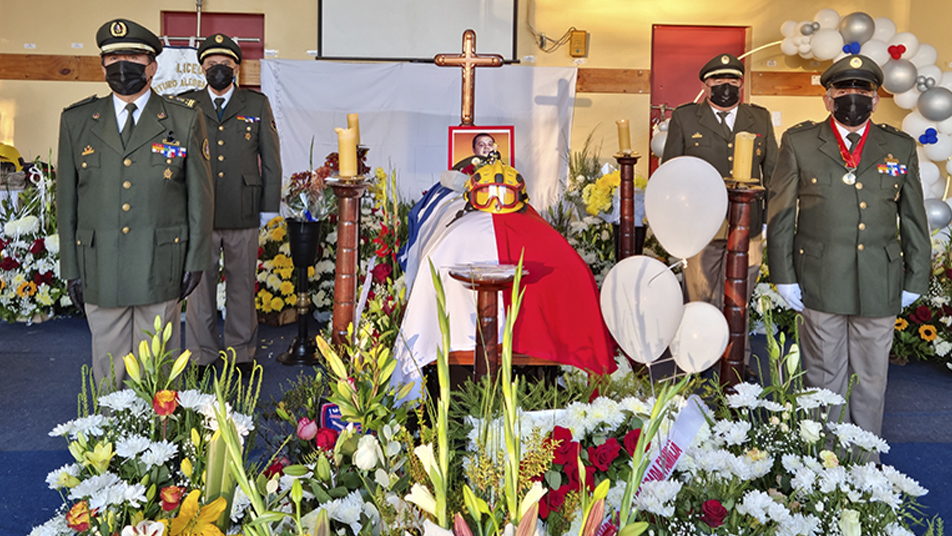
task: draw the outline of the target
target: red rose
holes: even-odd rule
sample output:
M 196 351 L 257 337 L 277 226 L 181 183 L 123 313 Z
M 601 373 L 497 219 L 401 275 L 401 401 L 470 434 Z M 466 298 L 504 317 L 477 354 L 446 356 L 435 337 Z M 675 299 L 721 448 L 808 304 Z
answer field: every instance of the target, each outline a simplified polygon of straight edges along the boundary
M 15 270 L 21 266 L 13 257 L 5 257 L 0 263 L 0 269 L 7 271 L 11 271 Z
M 559 445 L 554 452 L 553 463 L 564 466 L 569 465 L 575 465 L 580 447 L 579 443 L 572 441 L 572 434 L 570 430 L 556 425 L 552 432 L 551 439 L 560 441 Z
M 568 479 L 568 485 L 570 490 L 579 490 L 581 483 L 579 478 L 578 467 L 576 463 L 567 464 L 563 469 Z M 594 479 L 596 468 L 593 464 L 584 466 L 586 473 L 585 477 L 586 487 L 589 491 L 593 491 L 595 486 Z
M 391 266 L 385 263 L 381 263 L 376 265 L 372 271 L 374 281 L 378 283 L 382 283 L 386 282 L 389 278 L 393 270 Z
M 612 463 L 617 457 L 621 447 L 615 438 L 611 437 L 604 443 L 596 447 L 589 447 L 588 450 L 589 461 L 597 468 L 602 471 L 607 471 Z
M 728 513 L 726 509 L 717 499 L 706 500 L 702 505 L 702 513 L 701 520 L 711 527 L 714 528 L 721 526 Z
M 175 510 L 179 505 L 186 489 L 185 487 L 171 486 L 167 486 L 160 491 L 161 506 L 164 511 L 169 512 Z
M 317 431 L 315 438 L 316 446 L 320 449 L 327 450 L 331 450 L 335 447 L 338 437 L 338 432 L 329 428 L 322 428 Z
M 36 240 L 31 246 L 29 250 L 33 255 L 38 255 L 44 252 L 46 248 L 45 247 L 44 239 L 40 238 Z
M 157 392 L 153 400 L 153 408 L 157 415 L 162 416 L 167 416 L 172 414 L 178 406 L 178 397 L 177 392 L 169 390 L 162 390 Z
M 290 464 L 290 460 L 285 456 L 279 458 L 264 471 L 265 476 L 269 479 L 276 475 L 282 475 L 284 467 Z
M 546 496 L 546 501 L 550 511 L 557 511 L 561 509 L 564 503 L 566 494 L 573 489 L 567 483 L 556 490 L 550 490 Z
M 547 519 L 549 512 L 549 508 L 547 503 L 547 499 L 548 493 L 542 497 L 538 503 L 538 514 L 539 518 L 544 520 Z
M 627 433 L 623 439 L 624 446 L 626 451 L 629 455 L 633 457 L 637 444 L 639 438 L 641 434 L 641 429 L 633 429 Z
M 918 323 L 925 323 L 931 321 L 932 317 L 932 311 L 925 305 L 919 305 L 916 309 L 910 316 L 911 319 Z

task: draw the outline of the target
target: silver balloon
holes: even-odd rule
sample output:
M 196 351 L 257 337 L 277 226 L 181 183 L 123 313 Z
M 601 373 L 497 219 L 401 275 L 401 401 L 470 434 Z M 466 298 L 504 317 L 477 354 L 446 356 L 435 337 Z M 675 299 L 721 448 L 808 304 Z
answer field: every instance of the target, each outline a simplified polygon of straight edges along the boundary
M 936 83 L 935 79 L 930 77 L 926 78 L 925 85 L 926 87 L 931 89 L 931 88 L 935 87 Z
M 925 200 L 925 209 L 930 230 L 934 230 L 944 228 L 952 222 L 952 208 L 941 199 L 931 198 Z
M 929 120 L 938 122 L 952 117 L 952 91 L 942 86 L 930 88 L 920 95 L 917 103 L 918 109 L 922 116 Z
M 801 34 L 806 35 L 811 35 L 815 30 L 812 25 L 808 24 L 804 24 L 801 28 L 800 30 Z
M 900 60 L 891 60 L 882 66 L 884 77 L 883 88 L 891 93 L 901 93 L 915 87 L 918 70 L 909 60 L 898 59 Z
M 927 85 L 923 82 L 924 83 L 918 83 L 917 81 L 916 87 L 917 91 L 921 92 L 920 93 L 924 92 L 928 89 L 929 89 Z
M 840 21 L 838 28 L 846 43 L 858 42 L 861 45 L 873 37 L 875 29 L 875 22 L 868 14 L 861 12 L 854 12 L 843 17 Z
M 918 75 L 916 78 L 916 82 L 918 86 L 919 84 L 924 85 L 925 85 L 926 79 L 926 77 L 922 75 Z
M 821 27 L 820 23 L 815 21 L 811 25 L 814 31 L 817 31 L 821 29 Z

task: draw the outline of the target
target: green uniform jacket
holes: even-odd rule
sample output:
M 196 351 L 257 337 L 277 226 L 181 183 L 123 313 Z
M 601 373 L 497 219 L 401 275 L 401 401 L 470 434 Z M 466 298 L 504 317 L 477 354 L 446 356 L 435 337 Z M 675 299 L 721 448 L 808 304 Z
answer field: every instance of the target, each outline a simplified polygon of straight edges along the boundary
M 278 212 L 280 203 L 282 176 L 279 141 L 271 108 L 267 97 L 257 91 L 236 88 L 224 110 L 222 121 L 218 120 L 215 106 L 206 89 L 184 93 L 181 97 L 197 101 L 204 112 L 206 123 L 209 127 L 209 141 L 211 148 L 211 168 L 215 191 L 214 229 L 258 228 L 260 212 Z
M 832 314 L 884 317 L 900 313 L 902 290 L 926 295 L 930 268 L 931 244 L 920 181 L 915 141 L 907 135 L 889 126 L 870 123 L 854 185 L 847 185 L 842 179 L 847 172 L 829 118 L 821 123 L 806 122 L 791 128 L 783 136 L 778 164 L 769 183 L 769 202 L 767 248 L 771 281 L 775 283 L 799 283 L 805 307 Z
M 722 177 L 731 177 L 733 164 L 733 136 L 728 139 L 719 120 L 708 102 L 704 100 L 698 103 L 689 103 L 678 107 L 672 114 L 662 158 L 662 162 L 684 155 L 699 157 L 714 166 Z M 733 133 L 745 131 L 756 135 L 752 164 L 752 178 L 760 179 L 769 178 L 773 172 L 777 158 L 777 144 L 769 110 L 753 104 L 738 104 Z M 764 209 L 761 203 L 754 203 L 751 218 L 752 235 L 757 234 L 762 226 Z M 726 238 L 726 230 L 722 229 L 716 238 Z
M 85 301 L 102 307 L 123 307 L 158 303 L 179 298 L 184 271 L 201 271 L 210 267 L 213 195 L 207 153 L 205 125 L 200 113 L 183 102 L 167 99 L 153 93 L 141 114 L 128 147 L 123 149 L 111 95 L 101 99 L 94 97 L 66 108 L 61 116 L 57 178 L 57 207 L 61 248 L 60 252 L 61 276 L 65 279 L 83 278 Z M 184 151 L 184 155 L 167 156 L 171 150 Z

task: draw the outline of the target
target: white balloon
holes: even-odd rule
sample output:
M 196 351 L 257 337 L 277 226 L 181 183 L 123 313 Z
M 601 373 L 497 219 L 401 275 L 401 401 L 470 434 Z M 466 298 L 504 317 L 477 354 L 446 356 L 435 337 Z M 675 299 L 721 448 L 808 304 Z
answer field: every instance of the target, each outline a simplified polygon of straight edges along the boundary
M 872 39 L 861 45 L 861 54 L 867 56 L 881 67 L 890 59 L 891 59 L 888 52 L 888 45 L 883 41 Z
M 895 23 L 890 19 L 885 17 L 875 18 L 875 29 L 873 39 L 879 40 L 887 43 L 896 33 L 897 29 Z
M 952 135 L 952 117 L 942 121 L 937 124 L 937 128 L 940 133 L 945 134 Z
M 632 256 L 618 262 L 606 276 L 601 289 L 600 302 L 605 323 L 614 338 L 629 357 L 640 363 L 651 363 L 659 357 L 674 337 L 683 314 L 683 295 L 676 277 L 664 264 L 653 258 L 645 256 Z
M 930 161 L 926 160 L 919 162 L 920 179 L 924 187 L 931 186 L 939 181 L 940 173 L 938 166 Z
M 952 160 L 946 162 L 945 168 L 947 173 L 952 174 Z
M 793 20 L 786 20 L 781 26 L 781 34 L 785 37 L 794 37 L 795 33 L 799 28 L 797 21 Z
M 688 373 L 699 373 L 709 368 L 719 360 L 727 346 L 729 339 L 729 328 L 725 315 L 710 303 L 695 301 L 685 305 L 682 319 L 670 346 L 672 354 L 678 367 Z
M 917 160 L 920 162 L 929 161 L 928 157 L 925 153 L 925 148 L 921 145 L 917 144 L 916 147 L 917 156 Z M 921 173 L 920 178 L 921 180 Z
M 658 131 L 652 138 L 650 144 L 650 148 L 653 154 L 659 158 L 661 158 L 663 154 L 668 132 L 664 131 Z
M 821 29 L 837 29 L 840 19 L 838 12 L 832 9 L 828 8 L 821 10 L 815 15 L 814 20 L 819 23 Z
M 663 247 L 676 258 L 688 258 L 702 250 L 717 233 L 727 213 L 728 203 L 727 191 L 723 178 L 713 166 L 702 159 L 691 156 L 681 156 L 671 159 L 658 167 L 648 182 L 645 194 L 645 206 L 646 216 L 655 235 Z
M 942 73 L 941 69 L 937 66 L 933 64 L 926 64 L 918 67 L 918 75 L 935 80 L 937 86 L 942 78 Z
M 844 52 L 841 50 L 839 54 L 835 57 L 834 56 L 833 61 L 834 63 L 850 55 L 849 53 Z
M 811 59 L 815 57 L 811 49 L 809 44 L 799 46 L 799 55 L 804 59 Z
M 944 134 L 937 134 L 937 143 L 924 146 L 925 152 L 930 161 L 946 161 L 952 154 L 952 136 Z
M 919 46 L 919 41 L 917 37 L 910 32 L 903 32 L 897 34 L 887 41 L 887 45 L 894 46 L 902 45 L 907 48 L 900 58 L 907 60 L 917 54 Z
M 928 193 L 924 193 L 924 197 L 927 199 L 931 198 L 936 199 L 942 199 L 945 193 L 946 187 L 945 181 L 941 179 L 932 184 Z
M 832 59 L 842 52 L 842 48 L 844 44 L 842 35 L 835 29 L 821 29 L 813 34 L 811 42 L 812 51 L 816 59 L 823 61 Z
M 938 86 L 942 86 L 952 90 L 952 72 L 947 71 L 942 73 L 941 79 L 937 79 L 936 82 Z
M 925 133 L 926 129 L 938 127 L 936 123 L 925 118 L 916 110 L 907 115 L 903 120 L 901 129 L 918 141 L 919 136 Z
M 921 73 L 921 67 L 934 64 L 936 63 L 938 57 L 936 48 L 929 44 L 920 44 L 918 52 L 913 57 L 909 58 L 911 62 L 920 68 L 920 75 Z
M 793 37 L 787 37 L 782 40 L 781 46 L 781 51 L 786 55 L 794 55 L 799 52 L 798 45 Z
M 897 94 L 895 94 L 893 99 L 895 104 L 902 109 L 911 110 L 917 106 L 920 93 L 915 86 L 907 91 Z

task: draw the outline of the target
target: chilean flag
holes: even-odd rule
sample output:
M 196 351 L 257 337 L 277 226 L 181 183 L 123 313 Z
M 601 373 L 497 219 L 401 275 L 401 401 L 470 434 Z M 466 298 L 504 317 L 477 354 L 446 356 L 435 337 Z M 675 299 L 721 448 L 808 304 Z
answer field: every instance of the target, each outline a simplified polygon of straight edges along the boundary
M 513 352 L 577 367 L 596 374 L 606 374 L 615 371 L 614 344 L 601 316 L 598 289 L 590 269 L 568 242 L 529 206 L 523 213 L 495 214 L 479 211 L 460 212 L 467 204 L 460 194 L 441 186 L 436 186 L 417 206 L 411 216 L 411 234 L 406 253 L 406 275 L 409 297 L 395 352 L 399 363 L 392 380 L 398 384 L 416 381 L 412 397 L 421 394 L 421 368 L 436 359 L 441 340 L 437 315 L 436 294 L 428 263 L 439 271 L 444 289 L 450 321 L 450 351 L 473 351 L 476 343 L 476 293 L 448 275 L 449 267 L 460 264 L 479 263 L 517 264 L 524 251 L 523 266 L 527 273 L 522 280 L 525 293 L 514 330 Z M 511 305 L 511 291 L 504 291 L 498 313 L 501 344 L 506 309 Z M 418 224 L 413 215 L 425 215 Z

